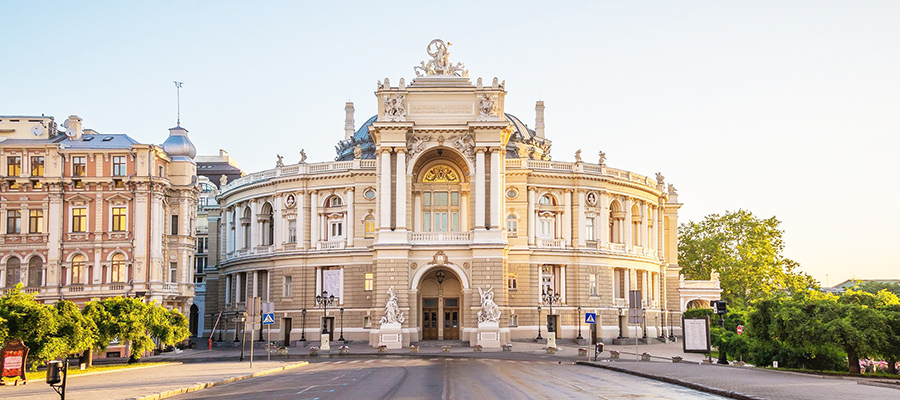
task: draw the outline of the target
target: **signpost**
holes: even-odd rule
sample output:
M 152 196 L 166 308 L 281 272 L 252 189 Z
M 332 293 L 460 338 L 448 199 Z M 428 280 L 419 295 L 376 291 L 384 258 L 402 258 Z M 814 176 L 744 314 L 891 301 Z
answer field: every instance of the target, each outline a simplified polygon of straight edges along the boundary
M 596 324 L 596 313 L 585 313 L 585 323 L 588 324 Z
M 639 326 L 643 323 L 642 294 L 640 290 L 629 290 L 629 323 L 633 323 Z M 635 352 L 638 360 L 640 360 L 639 341 L 637 333 L 635 331 L 635 346 L 636 344 Z
M 14 381 L 14 385 L 18 385 L 20 379 L 23 385 L 27 383 L 25 375 L 25 361 L 27 357 L 29 349 L 23 344 L 21 340 L 13 339 L 8 342 L 0 351 L 0 370 L 2 370 L 2 374 L 0 374 L 0 385 L 6 385 L 2 378 L 18 378 Z
M 274 302 L 266 302 L 262 304 L 262 325 L 267 327 L 267 331 L 266 348 L 270 350 L 267 351 L 267 360 L 271 360 L 271 325 L 275 324 L 274 309 Z
M 739 335 L 741 335 L 743 332 L 743 327 L 742 325 L 738 325 L 736 329 L 736 333 Z

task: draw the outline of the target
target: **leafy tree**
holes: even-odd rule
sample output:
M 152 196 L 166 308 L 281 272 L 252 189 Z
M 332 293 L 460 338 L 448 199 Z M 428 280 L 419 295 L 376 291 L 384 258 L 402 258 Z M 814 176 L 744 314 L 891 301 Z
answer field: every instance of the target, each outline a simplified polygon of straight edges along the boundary
M 84 313 L 94 320 L 98 327 L 98 333 L 93 344 L 98 348 L 105 348 L 112 340 L 117 339 L 130 342 L 131 350 L 129 357 L 129 362 L 137 362 L 146 351 L 154 348 L 154 338 L 162 345 L 173 345 L 189 336 L 188 320 L 178 310 L 168 310 L 156 303 L 147 304 L 135 298 L 116 297 L 88 303 L 85 307 Z
M 891 282 L 867 281 L 858 281 L 855 289 L 862 291 L 874 294 L 876 294 L 883 290 L 885 290 L 895 295 L 896 296 L 900 296 L 900 284 Z
M 62 345 L 65 349 L 63 354 L 69 354 L 73 353 L 84 352 L 88 367 L 91 366 L 90 356 L 92 352 L 92 345 L 98 333 L 97 325 L 89 318 L 84 315 L 77 305 L 67 300 L 62 300 L 53 305 L 58 323 L 57 331 L 52 335 L 60 340 Z
M 34 295 L 22 292 L 23 285 L 20 283 L 15 287 L 7 290 L 5 295 L 0 298 L 0 342 L 4 343 L 11 339 L 21 339 L 30 350 L 29 355 L 33 367 L 55 358 L 60 354 L 64 354 L 67 349 L 65 342 L 54 335 L 58 328 L 58 321 L 53 307 L 36 302 Z
M 709 279 L 712 272 L 718 272 L 723 292 L 722 298 L 734 306 L 746 305 L 753 300 L 768 297 L 777 293 L 792 293 L 817 286 L 816 282 L 808 275 L 799 271 L 797 263 L 783 256 L 784 243 L 782 237 L 783 231 L 779 229 L 780 221 L 775 218 L 761 219 L 746 210 L 707 215 L 701 222 L 689 222 L 679 226 L 679 263 L 682 267 L 682 272 L 689 279 Z

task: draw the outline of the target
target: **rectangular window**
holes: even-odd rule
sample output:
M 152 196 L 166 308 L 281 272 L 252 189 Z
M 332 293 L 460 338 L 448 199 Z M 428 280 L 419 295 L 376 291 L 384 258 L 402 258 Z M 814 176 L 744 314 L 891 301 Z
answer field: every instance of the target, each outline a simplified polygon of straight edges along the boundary
M 342 222 L 332 222 L 330 225 L 330 239 L 334 239 L 339 238 L 343 236 L 342 229 Z
M 295 220 L 291 220 L 290 222 L 289 220 L 288 237 L 288 243 L 296 243 L 297 241 L 297 221 Z
M 203 273 L 206 266 L 207 266 L 208 260 L 207 256 L 196 256 L 195 259 L 195 273 L 199 274 Z
M 454 212 L 453 214 L 452 212 L 452 231 L 459 231 L 459 228 L 458 213 Z
M 44 156 L 31 156 L 31 175 L 35 177 L 43 176 L 44 172 Z
M 586 219 L 585 230 L 585 240 L 593 241 L 594 239 L 594 218 L 588 218 Z
M 374 218 L 369 218 L 364 221 L 364 237 L 368 239 L 370 238 L 374 238 L 375 228 L 375 223 Z
M 508 277 L 508 290 L 517 290 L 517 276 L 514 274 L 510 274 Z
M 127 225 L 126 207 L 112 207 L 112 232 L 123 232 L 127 230 Z
M 423 205 L 426 206 L 431 206 L 431 192 L 424 192 L 423 195 Z
M 196 240 L 196 252 L 199 253 L 207 253 L 208 251 L 208 237 L 198 237 Z
M 540 222 L 540 232 L 539 236 L 543 238 L 554 238 L 553 225 L 554 221 L 546 219 L 542 219 Z
M 7 210 L 7 234 L 17 234 L 21 233 L 21 229 L 20 220 L 21 215 L 20 211 L 16 210 Z
M 374 288 L 374 273 L 369 272 L 364 274 L 364 290 L 367 291 L 372 291 Z
M 290 297 L 292 296 L 292 292 L 291 288 L 292 284 L 292 276 L 284 276 L 283 289 L 283 297 Z
M 589 295 L 592 296 L 597 296 L 598 294 L 597 283 L 597 274 L 589 274 Z
M 517 220 L 515 216 L 513 215 L 509 215 L 506 220 L 506 225 L 507 233 L 508 237 L 516 237 L 517 235 Z
M 171 218 L 171 235 L 178 235 L 178 225 L 179 221 L 178 220 L 178 215 L 172 215 Z
M 126 165 L 125 156 L 113 156 L 112 159 L 113 163 L 112 170 L 112 176 L 125 176 L 127 173 Z
M 72 156 L 72 165 L 73 167 L 72 172 L 73 176 L 82 177 L 86 176 L 86 169 L 87 171 L 86 162 L 86 157 L 82 156 Z
M 160 165 L 159 167 L 158 165 L 158 177 L 162 178 L 163 176 L 164 178 L 164 170 L 165 172 L 164 166 Z
M 448 193 L 446 192 L 435 192 L 433 193 L 434 199 L 434 205 L 437 206 L 447 206 L 448 204 Z
M 15 177 L 20 175 L 21 171 L 21 156 L 9 156 L 7 159 L 7 165 L 8 169 L 7 174 L 10 177 Z
M 71 232 L 87 232 L 87 208 L 73 208 L 72 211 L 72 225 Z
M 457 192 L 452 192 L 450 193 L 451 197 L 451 205 L 454 206 L 458 206 L 459 204 L 459 193 Z
M 177 263 L 176 262 L 172 262 L 170 263 L 169 272 L 169 282 L 172 283 L 177 283 L 178 273 Z
M 430 219 L 431 214 L 426 212 L 423 219 L 424 223 L 424 231 L 429 232 L 431 231 L 431 217 Z
M 43 229 L 43 210 L 29 210 L 29 233 L 42 233 Z

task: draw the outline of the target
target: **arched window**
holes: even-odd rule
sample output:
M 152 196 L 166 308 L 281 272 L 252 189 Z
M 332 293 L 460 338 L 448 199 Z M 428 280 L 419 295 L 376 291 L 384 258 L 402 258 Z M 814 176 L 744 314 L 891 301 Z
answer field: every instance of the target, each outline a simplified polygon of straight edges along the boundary
M 511 214 L 506 218 L 506 228 L 508 237 L 516 237 L 517 235 L 518 224 L 518 220 L 515 215 Z
M 546 206 L 551 206 L 556 205 L 556 201 L 554 197 L 550 195 L 546 194 L 541 197 L 539 201 L 539 205 Z
M 274 244 L 274 213 L 272 205 L 269 203 L 265 203 L 262 208 L 259 220 L 262 226 L 261 228 L 263 237 L 262 244 L 267 246 Z
M 430 232 L 460 231 L 460 193 L 461 187 L 459 174 L 451 167 L 444 165 L 437 165 L 428 169 L 422 176 L 421 194 L 422 198 L 422 215 L 421 213 L 423 231 Z
M 7 260 L 6 271 L 6 287 L 13 287 L 17 284 L 21 282 L 21 273 L 20 269 L 21 265 L 21 261 L 16 257 L 11 257 Z
M 610 217 L 609 219 L 610 223 L 609 230 L 610 232 L 609 237 L 610 242 L 615 243 L 624 243 L 623 236 L 624 232 L 622 223 L 624 219 L 624 213 L 619 202 L 614 200 L 610 204 Z
M 368 215 L 364 220 L 364 238 L 374 238 L 375 230 L 375 219 L 373 215 Z
M 251 248 L 251 234 L 250 223 L 252 216 L 250 208 L 246 207 L 243 213 L 243 217 L 241 220 L 241 226 L 243 239 L 242 248 L 247 249 Z
M 74 285 L 83 284 L 85 276 L 85 257 L 81 255 L 76 255 L 72 257 L 71 266 L 71 279 L 70 284 Z
M 326 202 L 326 207 L 339 207 L 343 206 L 343 203 L 341 198 L 337 196 L 331 196 Z
M 122 253 L 116 253 L 112 258 L 111 265 L 110 282 L 115 283 L 123 283 L 127 281 L 126 258 Z
M 28 274 L 28 287 L 37 287 L 42 286 L 43 282 L 42 278 L 43 270 L 43 262 L 41 258 L 37 256 L 33 256 L 29 261 Z
M 642 216 L 641 209 L 637 204 L 633 204 L 631 212 L 631 221 L 630 221 L 632 229 L 631 228 L 632 239 L 631 244 L 640 246 L 644 244 L 640 240 L 641 226 Z

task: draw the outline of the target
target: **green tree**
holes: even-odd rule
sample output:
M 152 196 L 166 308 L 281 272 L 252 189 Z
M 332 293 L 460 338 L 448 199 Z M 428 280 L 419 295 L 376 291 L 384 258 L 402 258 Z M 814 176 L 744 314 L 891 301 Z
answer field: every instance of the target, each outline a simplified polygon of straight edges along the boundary
M 112 340 L 117 339 L 129 342 L 131 346 L 131 351 L 129 355 L 129 362 L 135 362 L 140 359 L 145 352 L 151 350 L 154 346 L 154 338 L 158 341 L 160 345 L 173 345 L 187 338 L 190 334 L 187 319 L 178 310 L 168 310 L 156 303 L 147 304 L 136 298 L 116 297 L 88 303 L 82 311 L 96 323 L 98 327 L 93 346 L 97 348 L 105 348 Z
M 712 271 L 718 272 L 723 291 L 722 298 L 735 306 L 747 305 L 752 300 L 768 297 L 776 293 L 791 293 L 818 286 L 816 282 L 808 275 L 799 271 L 797 263 L 783 256 L 784 243 L 782 238 L 783 232 L 779 227 L 780 221 L 775 218 L 761 219 L 746 210 L 707 215 L 701 222 L 689 222 L 678 227 L 679 240 L 678 255 L 683 274 L 689 279 L 709 279 Z
M 20 283 L 15 287 L 7 290 L 5 295 L 0 298 L 0 344 L 12 339 L 20 339 L 30 349 L 28 358 L 32 361 L 33 368 L 62 354 L 68 349 L 65 340 L 55 336 L 59 324 L 53 307 L 39 303 L 35 300 L 34 295 L 22 292 L 23 285 Z
M 855 289 L 870 293 L 876 294 L 883 290 L 885 290 L 895 295 L 896 296 L 900 296 L 900 284 L 891 282 L 869 281 L 858 281 Z
M 78 307 L 73 302 L 66 300 L 62 300 L 53 305 L 58 323 L 57 329 L 54 333 L 53 336 L 59 339 L 65 348 L 64 353 L 69 354 L 81 352 L 85 353 L 83 358 L 89 368 L 91 365 L 91 355 L 95 339 L 98 333 L 98 329 L 95 323 L 92 319 L 86 317 Z

